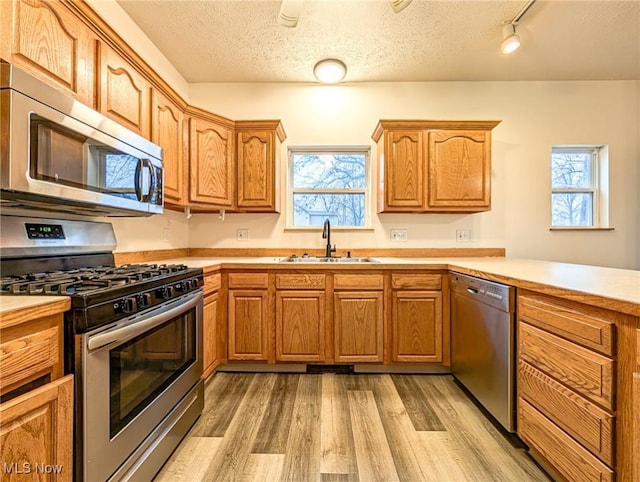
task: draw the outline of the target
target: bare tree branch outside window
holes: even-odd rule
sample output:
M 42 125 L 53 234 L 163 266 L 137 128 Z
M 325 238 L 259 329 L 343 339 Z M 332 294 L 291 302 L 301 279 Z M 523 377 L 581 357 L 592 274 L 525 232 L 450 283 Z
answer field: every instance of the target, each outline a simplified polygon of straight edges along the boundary
M 366 222 L 366 184 L 367 152 L 293 152 L 291 164 L 292 173 L 292 189 L 294 216 L 293 226 L 322 226 L 325 219 L 329 219 L 334 226 L 348 226 L 353 227 L 364 226 Z

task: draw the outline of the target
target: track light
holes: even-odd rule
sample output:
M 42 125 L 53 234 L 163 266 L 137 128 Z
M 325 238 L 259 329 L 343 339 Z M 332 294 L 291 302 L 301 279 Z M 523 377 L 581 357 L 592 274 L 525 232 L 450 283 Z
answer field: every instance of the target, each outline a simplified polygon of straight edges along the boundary
M 516 32 L 516 28 L 522 18 L 536 1 L 537 0 L 529 0 L 518 13 L 509 21 L 504 22 L 503 27 L 503 40 L 501 46 L 502 53 L 506 55 L 512 53 L 520 47 L 521 42 L 519 37 Z
M 501 50 L 503 54 L 511 54 L 520 47 L 520 38 L 516 32 L 516 25 L 511 23 L 504 25 L 503 30 L 503 40 L 501 46 Z
M 344 79 L 346 72 L 346 66 L 342 61 L 335 59 L 324 59 L 317 63 L 314 68 L 314 74 L 317 80 L 322 83 L 331 84 L 337 83 Z

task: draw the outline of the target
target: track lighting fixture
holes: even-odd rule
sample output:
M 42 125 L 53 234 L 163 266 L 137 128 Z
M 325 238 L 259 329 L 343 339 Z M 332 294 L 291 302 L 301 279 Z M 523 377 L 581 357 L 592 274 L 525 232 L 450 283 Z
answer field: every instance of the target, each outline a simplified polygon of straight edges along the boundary
M 516 25 L 511 23 L 504 25 L 503 30 L 503 40 L 501 46 L 501 50 L 503 54 L 509 54 L 517 50 L 520 46 L 520 38 L 516 32 Z
M 503 27 L 503 40 L 501 46 L 501 50 L 503 54 L 511 54 L 520 47 L 521 43 L 520 38 L 516 32 L 516 28 L 519 22 L 525 14 L 536 1 L 537 0 L 529 0 L 525 6 L 514 16 L 512 20 L 504 22 Z
M 314 75 L 319 82 L 329 84 L 334 84 L 343 80 L 346 74 L 346 66 L 342 61 L 335 59 L 324 59 L 317 63 L 314 68 Z

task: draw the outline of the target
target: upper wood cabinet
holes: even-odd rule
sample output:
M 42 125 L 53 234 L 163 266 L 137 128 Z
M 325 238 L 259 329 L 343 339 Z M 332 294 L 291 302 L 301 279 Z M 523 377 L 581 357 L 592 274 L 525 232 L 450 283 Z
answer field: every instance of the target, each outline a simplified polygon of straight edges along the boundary
M 387 212 L 391 210 L 399 212 L 409 211 L 409 212 L 422 210 L 425 202 L 424 193 L 424 171 L 425 167 L 423 131 L 417 130 L 386 131 L 383 137 L 378 142 L 378 152 L 380 157 L 379 168 L 380 183 L 379 188 L 379 212 Z
M 480 130 L 439 130 L 429 131 L 428 170 L 428 209 L 439 209 L 448 210 L 455 208 L 466 210 L 489 210 L 491 202 L 491 184 L 490 180 L 491 168 L 491 154 L 490 131 Z
M 185 160 L 184 151 L 185 145 L 183 132 L 184 120 L 184 112 L 177 104 L 155 89 L 153 89 L 151 100 L 151 141 L 163 148 L 164 184 L 164 191 L 165 205 L 170 205 L 178 207 L 183 207 L 186 201 L 184 193 L 185 187 L 185 171 L 184 164 Z
M 136 69 L 109 46 L 103 42 L 99 42 L 99 64 L 98 99 L 98 110 L 120 124 L 125 126 L 145 138 L 150 138 L 150 84 Z
M 248 212 L 280 212 L 280 195 L 279 188 L 281 157 L 281 144 L 286 137 L 280 121 L 236 121 L 237 149 L 237 210 Z
M 94 106 L 94 82 L 96 37 L 87 26 L 61 3 L 36 0 L 1 1 L 3 25 L 0 40 L 3 45 L 0 56 L 70 95 L 89 106 Z
M 189 135 L 190 183 L 189 196 L 190 204 L 201 209 L 216 209 L 235 210 L 235 200 L 234 137 L 233 122 L 223 120 L 227 122 L 206 119 L 193 116 L 190 120 Z
M 491 206 L 491 131 L 500 121 L 421 121 L 381 120 L 372 137 L 377 144 L 379 162 L 378 207 L 380 212 L 476 212 L 489 210 Z

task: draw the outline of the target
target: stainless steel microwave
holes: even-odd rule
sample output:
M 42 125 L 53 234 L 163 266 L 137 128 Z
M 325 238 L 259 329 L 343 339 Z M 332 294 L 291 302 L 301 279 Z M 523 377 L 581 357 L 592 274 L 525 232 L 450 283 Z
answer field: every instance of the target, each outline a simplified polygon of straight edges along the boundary
M 0 63 L 0 207 L 4 209 L 23 209 L 98 216 L 145 216 L 163 212 L 163 169 L 161 148 L 103 115 L 8 63 Z

